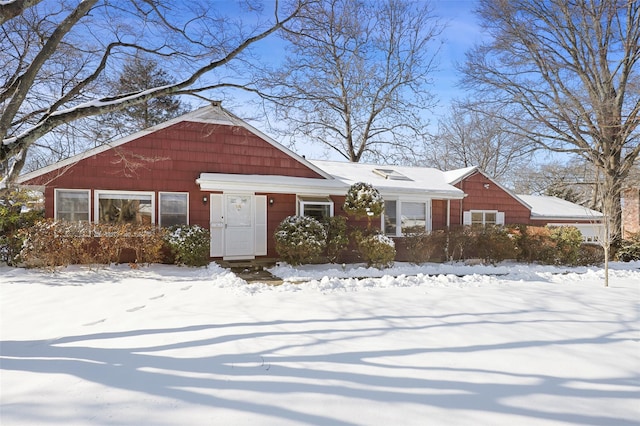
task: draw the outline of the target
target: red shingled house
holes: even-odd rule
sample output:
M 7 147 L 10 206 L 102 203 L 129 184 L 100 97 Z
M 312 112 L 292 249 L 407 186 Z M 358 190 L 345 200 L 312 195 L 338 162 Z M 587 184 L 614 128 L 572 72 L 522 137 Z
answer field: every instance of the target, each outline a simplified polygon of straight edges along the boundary
M 400 238 L 404 227 L 418 225 L 428 230 L 442 229 L 448 226 L 477 223 L 545 223 L 544 211 L 540 216 L 530 204 L 502 187 L 476 168 L 444 172 L 432 168 L 388 166 L 305 160 L 215 103 L 166 122 L 36 171 L 21 176 L 19 183 L 44 190 L 45 216 L 62 220 L 113 221 L 134 221 L 168 226 L 176 224 L 196 224 L 211 229 L 211 257 L 232 260 L 276 256 L 272 236 L 278 224 L 287 216 L 296 214 L 320 217 L 343 214 L 341 207 L 349 186 L 358 181 L 370 182 L 384 195 L 386 210 L 380 224 L 386 234 Z M 585 215 L 565 215 L 563 223 L 593 223 L 599 214 L 591 211 Z M 585 211 L 582 207 L 568 203 L 578 212 Z M 549 216 L 549 222 L 561 222 L 560 218 Z

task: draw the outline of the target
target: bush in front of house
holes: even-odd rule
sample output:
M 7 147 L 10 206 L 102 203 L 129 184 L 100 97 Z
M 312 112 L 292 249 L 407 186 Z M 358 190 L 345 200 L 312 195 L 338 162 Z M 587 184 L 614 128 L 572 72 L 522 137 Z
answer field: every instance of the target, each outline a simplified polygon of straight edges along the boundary
M 326 254 L 328 261 L 334 264 L 347 247 L 349 242 L 347 230 L 346 217 L 342 216 L 333 216 L 323 219 L 322 223 L 325 228 L 327 236 L 326 243 Z
M 445 249 L 445 258 L 450 261 L 458 261 L 467 259 L 469 257 L 469 253 L 473 252 L 474 236 L 472 227 L 468 226 L 453 226 L 446 231 L 444 236 L 445 240 L 444 251 Z
M 366 218 L 368 219 L 379 216 L 384 212 L 384 201 L 379 191 L 370 184 L 362 182 L 359 182 L 352 185 L 349 189 L 346 195 L 343 207 L 345 212 L 358 218 Z
M 396 254 L 395 244 L 393 240 L 385 235 L 375 232 L 367 232 L 363 233 L 359 230 L 354 232 L 354 236 L 358 250 L 362 258 L 369 267 L 386 268 L 393 266 L 394 261 Z
M 187 225 L 177 225 L 169 228 L 165 236 L 165 240 L 171 251 L 177 264 L 196 267 L 208 265 L 210 260 L 210 233 L 208 229 L 195 225 L 191 226 Z
M 537 262 L 547 264 L 553 264 L 555 257 L 555 245 L 551 237 L 551 229 L 546 227 L 519 225 L 511 228 L 512 234 L 517 247 L 517 260 L 529 263 Z
M 0 204 L 0 262 L 5 262 L 9 265 L 15 265 L 24 241 L 19 235 L 20 230 L 34 225 L 38 221 L 43 219 L 43 211 L 39 210 L 31 210 L 26 212 L 22 212 L 22 205 L 10 205 L 6 204 Z
M 46 219 L 36 223 L 31 227 L 22 229 L 18 234 L 23 244 L 16 262 L 28 267 L 39 267 L 48 269 L 73 264 L 108 264 L 112 262 L 118 262 L 124 249 L 135 253 L 134 263 L 149 263 L 158 262 L 161 258 L 161 251 L 164 244 L 164 230 L 151 225 L 117 224 L 92 224 L 88 222 L 77 222 L 57 221 Z
M 517 256 L 517 247 L 507 228 L 497 225 L 489 225 L 476 228 L 472 228 L 473 237 L 473 244 L 475 247 L 476 256 L 485 262 L 494 264 L 509 259 L 515 259 Z
M 325 228 L 319 221 L 314 218 L 306 216 L 289 216 L 282 221 L 277 228 L 274 235 L 276 246 L 276 250 L 280 257 L 286 262 L 292 265 L 297 265 L 314 261 L 322 254 L 326 247 L 327 235 Z
M 621 261 L 628 262 L 636 260 L 640 260 L 640 232 L 633 234 L 628 238 L 623 240 L 620 247 L 617 252 L 617 258 Z
M 67 266 L 74 263 L 91 263 L 90 251 L 92 231 L 89 222 L 64 222 L 47 219 L 36 222 L 33 226 L 20 230 L 19 237 L 22 241 L 22 246 L 17 261 L 27 267 L 54 268 L 60 266 Z
M 403 230 L 403 242 L 405 246 L 408 261 L 414 264 L 419 264 L 429 262 L 438 251 L 444 247 L 444 243 L 443 232 L 427 232 L 423 226 L 414 226 Z M 438 255 L 443 256 L 444 250 Z
M 601 265 L 604 261 L 604 249 L 601 245 L 590 243 L 584 243 L 580 245 L 579 255 L 577 261 L 577 265 L 587 266 L 596 265 Z
M 582 244 L 582 234 L 576 227 L 572 226 L 551 227 L 551 239 L 555 244 L 555 255 L 551 263 L 558 265 L 577 265 L 580 253 L 580 248 Z

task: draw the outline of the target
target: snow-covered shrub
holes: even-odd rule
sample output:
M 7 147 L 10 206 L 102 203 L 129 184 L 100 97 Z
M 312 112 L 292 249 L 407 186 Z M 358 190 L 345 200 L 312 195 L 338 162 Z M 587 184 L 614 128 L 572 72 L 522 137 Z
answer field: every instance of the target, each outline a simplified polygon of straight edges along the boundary
M 289 264 L 294 265 L 311 262 L 322 254 L 326 246 L 327 234 L 325 228 L 319 221 L 314 218 L 305 216 L 289 216 L 282 221 L 277 228 L 274 237 L 276 245 L 276 250 L 281 258 Z
M 322 222 L 325 228 L 327 234 L 326 245 L 326 252 L 327 258 L 330 262 L 335 263 L 340 255 L 347 247 L 349 242 L 348 237 L 347 230 L 346 217 L 342 216 L 335 216 L 326 218 Z
M 384 201 L 378 190 L 368 183 L 359 182 L 352 185 L 347 192 L 343 207 L 345 212 L 358 218 L 366 218 L 368 219 L 379 216 L 384 212 Z
M 209 230 L 196 225 L 191 226 L 187 225 L 177 225 L 168 229 L 165 240 L 171 250 L 177 264 L 189 266 L 204 266 L 209 264 L 210 254 L 210 234 Z
M 393 266 L 394 261 L 396 254 L 395 244 L 393 240 L 385 235 L 377 233 L 371 233 L 365 234 L 355 233 L 358 250 L 367 265 L 378 268 L 385 268 Z

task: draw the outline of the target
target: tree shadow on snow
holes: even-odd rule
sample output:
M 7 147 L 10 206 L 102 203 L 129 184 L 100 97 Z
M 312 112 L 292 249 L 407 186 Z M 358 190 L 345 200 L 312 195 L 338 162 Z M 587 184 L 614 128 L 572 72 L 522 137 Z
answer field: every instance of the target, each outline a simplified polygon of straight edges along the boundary
M 439 328 L 453 334 L 457 327 L 478 326 L 501 326 L 542 322 L 548 325 L 564 322 L 556 319 L 545 321 L 527 319 L 531 310 L 480 314 L 456 314 L 437 316 L 377 316 L 327 320 L 319 319 L 221 324 L 199 324 L 185 327 L 148 329 L 69 336 L 53 340 L 0 341 L 1 370 L 48 374 L 63 374 L 111 388 L 121 389 L 213 408 L 220 408 L 306 424 L 357 425 L 358 420 L 337 418 L 329 413 L 313 414 L 286 403 L 275 405 L 256 398 L 232 399 L 227 391 L 243 391 L 258 395 L 279 395 L 304 394 L 310 397 L 325 395 L 357 399 L 372 404 L 389 402 L 430 406 L 443 409 L 475 411 L 519 416 L 540 421 L 545 420 L 582 425 L 614 425 L 632 424 L 632 419 L 622 417 L 613 412 L 592 415 L 581 412 L 553 412 L 505 404 L 505 398 L 534 396 L 629 400 L 637 400 L 640 387 L 636 377 L 596 379 L 581 377 L 557 377 L 536 373 L 518 373 L 497 369 L 429 365 L 429 359 L 437 354 L 475 354 L 514 349 L 555 348 L 573 348 L 583 345 L 611 345 L 629 341 L 628 334 L 636 326 L 632 323 L 617 323 L 615 332 L 567 339 L 521 339 L 516 341 L 443 347 L 426 343 Z M 412 344 L 394 349 L 374 344 L 354 351 L 355 341 L 377 342 L 392 333 L 412 333 L 415 337 Z M 3 415 L 13 419 L 33 416 L 33 421 L 42 421 L 34 408 L 16 404 L 3 407 Z M 230 352 L 230 343 L 251 342 L 251 347 L 265 348 L 259 352 Z M 169 342 L 147 346 L 135 345 L 136 341 Z M 464 380 L 470 375 L 481 375 L 482 381 Z

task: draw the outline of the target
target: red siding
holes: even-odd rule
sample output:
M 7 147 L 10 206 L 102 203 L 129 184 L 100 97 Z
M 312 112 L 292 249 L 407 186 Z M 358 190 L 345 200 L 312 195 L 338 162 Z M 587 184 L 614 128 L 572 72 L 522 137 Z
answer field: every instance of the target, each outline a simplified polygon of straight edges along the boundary
M 55 171 L 26 183 L 39 184 L 47 182 L 45 194 L 45 214 L 52 218 L 54 214 L 53 188 L 105 189 L 109 190 L 189 192 L 190 223 L 209 227 L 209 205 L 202 202 L 203 195 L 195 181 L 203 173 L 258 174 L 291 176 L 313 178 L 323 178 L 319 174 L 242 127 L 186 122 L 181 122 L 80 161 L 61 174 Z M 277 203 L 270 207 L 269 212 L 286 207 L 287 214 L 295 214 L 295 196 L 276 195 Z M 271 222 L 278 219 L 280 215 L 270 215 L 269 232 L 274 228 Z
M 447 200 L 432 200 L 432 230 L 439 230 L 446 229 L 447 225 L 446 219 L 447 215 Z M 452 200 L 451 203 L 457 203 L 457 200 Z
M 477 172 L 455 185 L 466 193 L 467 197 L 459 201 L 451 201 L 451 225 L 462 225 L 462 212 L 472 210 L 496 210 L 505 213 L 505 224 L 530 224 L 530 210 L 511 195 L 481 173 Z

